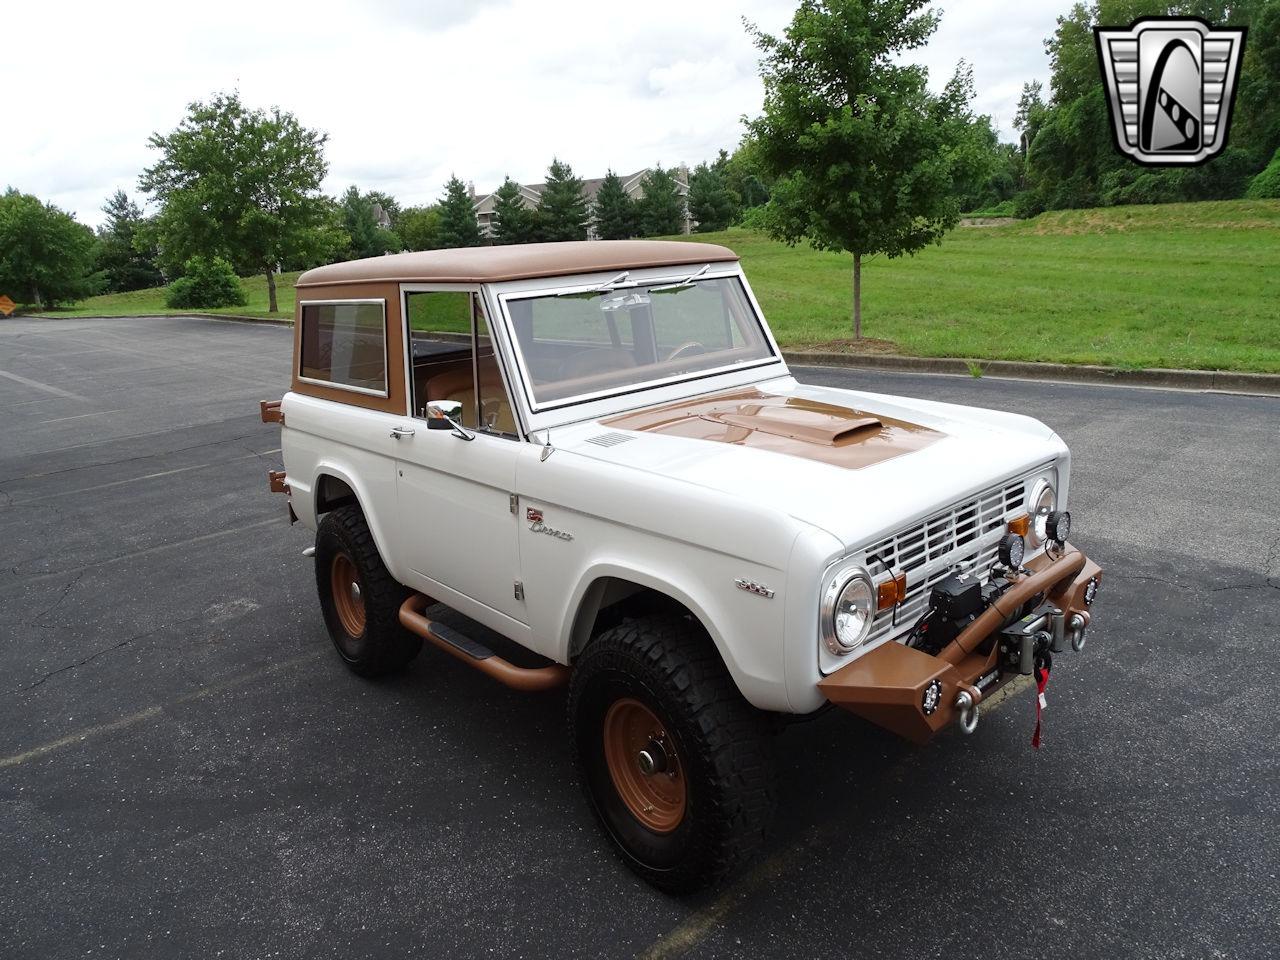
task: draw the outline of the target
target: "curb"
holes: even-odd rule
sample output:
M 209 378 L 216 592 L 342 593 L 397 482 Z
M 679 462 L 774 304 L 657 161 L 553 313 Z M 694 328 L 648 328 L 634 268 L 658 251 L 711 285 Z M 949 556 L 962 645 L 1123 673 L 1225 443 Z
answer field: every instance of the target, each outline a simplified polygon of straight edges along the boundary
M 294 320 L 290 318 L 274 318 L 256 317 L 228 314 L 194 313 L 190 314 L 183 314 L 179 316 L 235 322 L 265 324 L 281 326 L 293 326 Z M 176 316 L 170 314 L 158 316 Z
M 784 351 L 784 357 L 789 364 L 869 369 L 928 374 L 940 374 L 972 377 L 971 365 L 980 369 L 983 378 L 1021 379 L 1233 393 L 1280 397 L 1280 375 L 1273 374 L 1152 368 L 1131 370 L 1093 365 L 945 358 L 926 358 L 892 355 L 856 355 L 817 351 Z

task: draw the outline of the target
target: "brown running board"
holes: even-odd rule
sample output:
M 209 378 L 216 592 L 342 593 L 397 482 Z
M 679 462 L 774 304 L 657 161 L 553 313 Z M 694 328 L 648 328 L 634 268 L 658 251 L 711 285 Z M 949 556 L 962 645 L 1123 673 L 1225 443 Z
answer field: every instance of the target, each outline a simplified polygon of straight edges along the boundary
M 556 663 L 536 668 L 519 667 L 500 657 L 479 642 L 425 616 L 424 612 L 430 601 L 423 594 L 414 594 L 403 603 L 399 612 L 400 623 L 407 629 L 470 666 L 513 689 L 529 692 L 548 690 L 563 686 L 568 680 L 570 667 Z

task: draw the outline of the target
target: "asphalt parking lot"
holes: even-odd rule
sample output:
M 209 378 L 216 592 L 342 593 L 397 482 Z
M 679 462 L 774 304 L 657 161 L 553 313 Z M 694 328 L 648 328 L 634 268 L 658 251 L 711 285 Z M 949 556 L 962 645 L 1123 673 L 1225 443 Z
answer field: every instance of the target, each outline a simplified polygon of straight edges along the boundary
M 291 331 L 272 326 L 181 319 L 0 320 L 0 957 L 399 957 L 1264 957 L 1280 950 L 1280 669 L 1280 399 L 833 370 L 797 370 L 800 379 L 1017 410 L 1048 421 L 1072 445 L 1074 537 L 1107 571 L 1086 652 L 1056 660 L 1041 751 L 1031 750 L 1032 697 L 1010 698 L 967 739 L 953 732 L 918 750 L 839 712 L 788 729 L 777 741 L 782 789 L 774 838 L 758 862 L 724 888 L 688 901 L 665 898 L 633 879 L 599 837 L 569 764 L 561 694 L 514 694 L 429 648 L 402 678 L 362 682 L 336 661 L 319 616 L 304 530 L 287 525 L 283 498 L 267 493 L 265 471 L 280 467 L 278 429 L 258 422 L 257 400 L 278 397 L 287 383 Z

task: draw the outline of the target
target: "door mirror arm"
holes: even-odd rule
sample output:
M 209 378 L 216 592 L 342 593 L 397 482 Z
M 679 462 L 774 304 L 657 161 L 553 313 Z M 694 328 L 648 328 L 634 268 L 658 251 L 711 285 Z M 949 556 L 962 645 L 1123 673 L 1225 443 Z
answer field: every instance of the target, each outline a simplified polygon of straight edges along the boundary
M 433 403 L 429 403 L 427 408 L 428 420 L 428 429 L 437 430 L 451 430 L 454 436 L 466 441 L 475 440 L 475 434 L 463 427 L 458 421 L 462 413 L 462 403 L 455 401 L 439 401 Z

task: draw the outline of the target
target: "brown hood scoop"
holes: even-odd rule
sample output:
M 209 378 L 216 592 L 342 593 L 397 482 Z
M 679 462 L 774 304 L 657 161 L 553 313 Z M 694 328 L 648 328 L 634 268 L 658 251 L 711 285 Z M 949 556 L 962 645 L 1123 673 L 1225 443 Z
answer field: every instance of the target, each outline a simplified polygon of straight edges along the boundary
M 792 398 L 788 404 L 743 403 L 728 411 L 716 411 L 704 415 L 704 419 L 800 441 L 834 446 L 868 428 L 881 429 L 885 425 L 879 417 L 861 415 L 855 411 L 818 402 Z
M 662 433 L 753 447 L 855 469 L 918 450 L 942 438 L 944 434 L 921 425 L 801 397 L 766 394 L 751 388 L 633 412 L 603 421 L 608 426 L 638 431 Z

